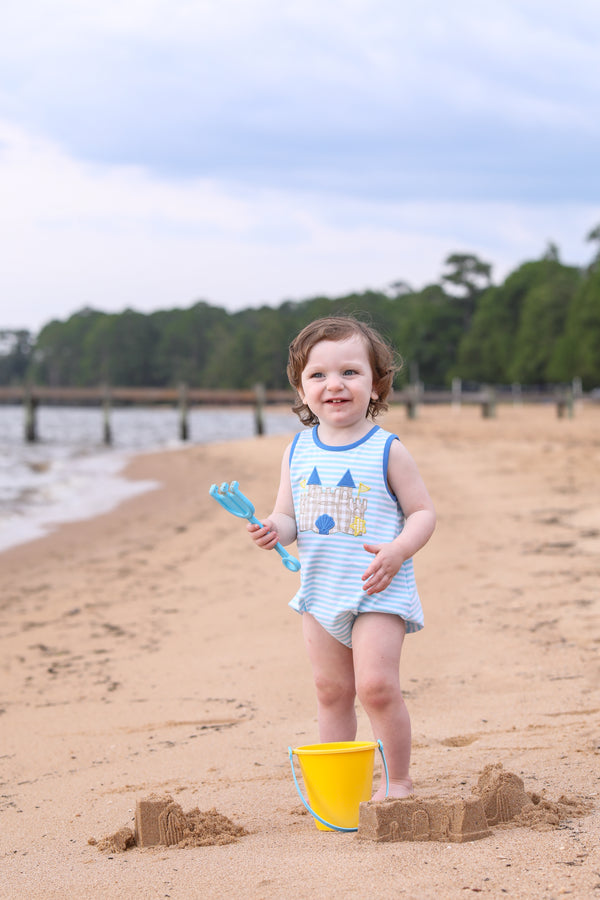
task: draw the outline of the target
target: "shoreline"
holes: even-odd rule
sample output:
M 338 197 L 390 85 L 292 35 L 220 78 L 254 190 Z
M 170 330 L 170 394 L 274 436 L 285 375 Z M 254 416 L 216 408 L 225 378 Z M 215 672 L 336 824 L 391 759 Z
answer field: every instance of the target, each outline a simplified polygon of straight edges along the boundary
M 108 448 L 97 457 L 103 460 L 105 452 L 121 460 L 118 468 L 108 475 L 117 483 L 113 488 L 115 496 L 108 508 L 97 511 L 98 506 L 104 506 L 105 501 L 101 500 L 88 512 L 65 513 L 58 502 L 56 519 L 44 511 L 41 516 L 27 515 L 17 522 L 30 536 L 10 540 L 7 545 L 0 545 L 0 558 L 15 548 L 42 540 L 65 526 L 80 523 L 109 514 L 141 493 L 153 492 L 160 488 L 160 481 L 149 475 L 136 477 L 130 473 L 137 471 L 136 460 L 147 455 L 168 454 L 188 451 L 198 446 L 227 444 L 279 436 L 284 432 L 276 432 L 258 436 L 198 441 L 183 442 L 174 440 L 172 444 L 144 448 Z M 420 404 L 418 418 L 425 414 L 429 419 L 436 409 L 446 414 L 451 410 L 453 416 L 477 416 L 478 406 L 464 403 L 461 407 L 433 404 Z M 384 423 L 386 419 L 398 424 L 400 433 L 407 418 L 402 405 L 392 404 L 388 413 L 380 418 L 379 423 L 386 427 Z M 508 402 L 500 404 L 497 420 L 504 415 L 517 412 L 523 419 L 525 410 L 532 408 L 529 404 L 513 404 Z M 585 401 L 578 401 L 579 414 L 590 413 L 599 408 L 597 404 Z M 269 406 L 268 411 L 277 414 L 289 413 L 291 409 L 279 403 Z M 535 404 L 533 408 L 543 409 L 551 414 L 549 408 L 556 404 L 550 398 L 547 404 Z M 132 483 L 145 481 L 147 486 L 131 487 Z M 248 412 L 244 407 L 231 407 L 235 412 Z M 296 430 L 292 427 L 288 435 L 293 436 Z M 142 467 L 142 471 L 148 472 L 148 467 Z M 124 487 L 129 482 L 130 488 Z
M 571 420 L 558 420 L 554 408 L 499 408 L 496 419 L 484 420 L 476 409 L 424 408 L 413 421 L 394 408 L 380 423 L 398 433 L 417 461 L 439 512 L 437 533 L 414 561 L 425 612 L 425 630 L 406 639 L 401 678 L 413 725 L 412 775 L 419 796 L 468 797 L 485 766 L 499 764 L 522 777 L 526 788 L 555 801 L 562 795 L 592 804 L 592 811 L 549 828 L 496 826 L 489 837 L 470 844 L 419 842 L 380 844 L 319 832 L 300 804 L 290 774 L 287 748 L 317 741 L 314 693 L 297 614 L 287 608 L 298 576 L 285 570 L 276 554 L 261 553 L 246 539 L 244 524 L 220 509 L 207 493 L 211 483 L 237 479 L 261 518 L 269 512 L 276 493 L 281 456 L 291 434 L 179 448 L 135 457 L 124 471 L 128 478 L 161 480 L 160 489 L 131 498 L 104 515 L 59 527 L 54 533 L 2 553 L 4 589 L 0 605 L 1 713 L 4 736 L 0 844 L 6 867 L 0 897 L 185 896 L 270 898 L 331 896 L 364 897 L 365 881 L 377 897 L 458 898 L 473 890 L 542 900 L 564 893 L 591 897 L 597 880 L 600 815 L 599 777 L 600 681 L 598 668 L 600 521 L 598 410 L 585 408 Z M 183 808 L 216 809 L 250 832 L 232 845 L 195 848 L 160 847 L 106 855 L 87 843 L 132 823 L 136 801 L 153 793 L 170 793 Z M 359 707 L 359 739 L 370 739 L 370 727 Z
M 155 489 L 157 483 L 150 478 L 146 485 L 136 484 L 124 474 L 129 462 L 148 453 L 170 452 L 207 443 L 219 443 L 254 437 L 252 412 L 239 406 L 230 411 L 238 416 L 230 420 L 242 430 L 242 437 L 228 433 L 221 420 L 224 415 L 229 422 L 229 411 L 220 411 L 219 417 L 210 419 L 202 435 L 192 436 L 188 442 L 169 437 L 163 422 L 163 440 L 159 442 L 160 431 L 153 435 L 157 442 L 136 446 L 131 443 L 134 431 L 128 423 L 129 441 L 108 447 L 89 443 L 89 432 L 71 433 L 72 440 L 59 447 L 60 453 L 56 454 L 56 438 L 49 443 L 42 441 L 30 445 L 24 444 L 21 457 L 15 452 L 14 445 L 10 445 L 5 472 L 13 470 L 13 484 L 19 485 L 17 491 L 7 486 L 0 518 L 0 554 L 12 547 L 38 539 L 65 523 L 82 521 L 115 509 L 125 500 L 139 492 Z M 290 410 L 280 406 L 273 406 L 264 415 L 269 433 L 281 433 L 284 416 L 290 419 L 290 429 L 295 422 Z M 29 469 L 36 473 L 28 479 L 22 474 Z

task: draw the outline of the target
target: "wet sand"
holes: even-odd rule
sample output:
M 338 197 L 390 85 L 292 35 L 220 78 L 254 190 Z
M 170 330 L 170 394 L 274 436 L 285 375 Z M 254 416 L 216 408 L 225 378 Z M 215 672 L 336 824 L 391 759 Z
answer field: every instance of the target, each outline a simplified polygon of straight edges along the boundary
M 381 843 L 318 830 L 296 796 L 286 747 L 318 741 L 314 694 L 298 616 L 287 607 L 298 577 L 284 568 L 277 555 L 257 552 L 245 535 L 244 524 L 228 515 L 207 495 L 210 483 L 236 479 L 264 517 L 272 508 L 285 437 L 272 437 L 140 456 L 129 466 L 128 477 L 159 480 L 163 486 L 93 520 L 61 527 L 52 535 L 1 554 L 0 680 L 0 852 L 3 858 L 0 898 L 228 897 L 463 898 L 471 893 L 529 898 L 592 897 L 600 891 L 600 405 L 579 406 L 573 419 L 557 419 L 555 406 L 499 406 L 495 419 L 483 419 L 478 408 L 422 407 L 416 421 L 395 408 L 381 423 L 401 437 L 415 457 L 439 511 L 436 535 L 414 561 L 427 627 L 406 640 L 401 677 L 413 724 L 413 777 L 418 797 L 469 798 L 486 766 L 499 764 L 522 779 L 526 791 L 563 804 L 560 820 L 492 825 L 490 836 L 470 843 L 423 841 Z M 168 794 L 184 809 L 216 810 L 247 831 L 234 843 L 195 847 L 162 846 L 111 853 L 90 843 L 133 823 L 137 801 L 152 794 Z M 359 709 L 359 739 L 370 739 L 369 723 Z

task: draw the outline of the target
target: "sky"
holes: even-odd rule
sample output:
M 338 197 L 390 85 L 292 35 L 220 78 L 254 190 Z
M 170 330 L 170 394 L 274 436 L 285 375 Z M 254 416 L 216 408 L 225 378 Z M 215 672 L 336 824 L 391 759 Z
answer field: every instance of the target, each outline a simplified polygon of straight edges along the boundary
M 597 249 L 585 238 L 600 221 L 600 4 L 595 0 L 452 0 L 217 0 L 7 0 L 0 13 L 0 328 L 37 329 L 87 306 L 109 312 L 185 308 L 200 300 L 232 310 L 322 295 L 337 296 L 366 289 L 385 290 L 400 280 L 416 289 L 440 279 L 449 253 L 474 253 L 490 265 L 496 283 L 525 260 L 540 258 L 552 241 L 566 264 L 587 265 Z

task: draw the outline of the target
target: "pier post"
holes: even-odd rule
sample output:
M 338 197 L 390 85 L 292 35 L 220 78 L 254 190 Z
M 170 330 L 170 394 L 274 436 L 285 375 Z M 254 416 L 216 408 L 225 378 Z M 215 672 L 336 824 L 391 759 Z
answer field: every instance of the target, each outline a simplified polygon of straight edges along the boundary
M 567 414 L 568 418 L 573 418 L 574 408 L 574 398 L 572 389 L 559 390 L 557 397 L 557 414 L 558 418 L 564 418 L 565 414 Z
M 451 392 L 452 396 L 452 408 L 457 410 L 461 408 L 462 398 L 462 379 L 458 377 L 454 377 L 452 380 L 452 388 Z
M 112 433 L 110 421 L 111 401 L 110 388 L 106 383 L 103 387 L 102 412 L 103 424 L 103 442 L 106 446 L 110 446 L 112 443 Z
M 410 419 L 416 419 L 418 415 L 418 408 L 421 395 L 421 383 L 417 381 L 417 382 L 410 384 L 407 389 L 407 395 L 408 393 L 406 404 L 407 417 Z
M 583 391 L 582 380 L 579 376 L 572 378 L 572 383 L 573 411 L 573 415 L 579 406 L 580 407 L 583 396 Z
M 494 388 L 490 386 L 484 386 L 482 393 L 482 416 L 485 418 L 494 418 L 496 414 L 496 394 Z
M 263 411 L 266 400 L 266 392 L 264 384 L 258 382 L 255 386 L 255 395 L 256 399 L 255 404 L 255 434 L 258 436 L 262 436 L 265 430 L 264 426 Z
M 180 383 L 179 388 L 179 436 L 181 441 L 187 441 L 189 437 L 188 418 L 188 395 L 187 384 L 183 383 Z
M 37 422 L 36 417 L 38 401 L 34 396 L 30 384 L 26 388 L 24 396 L 25 424 L 25 440 L 28 444 L 37 442 Z

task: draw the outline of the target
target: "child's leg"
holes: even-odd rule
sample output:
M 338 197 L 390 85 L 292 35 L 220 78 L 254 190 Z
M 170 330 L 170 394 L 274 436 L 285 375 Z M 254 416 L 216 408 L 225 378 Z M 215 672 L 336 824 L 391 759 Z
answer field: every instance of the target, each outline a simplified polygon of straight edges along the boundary
M 411 728 L 409 715 L 401 693 L 399 674 L 400 658 L 405 632 L 405 623 L 398 616 L 376 613 L 366 613 L 358 616 L 353 629 L 353 652 L 358 696 L 370 720 L 375 737 L 382 741 L 388 767 L 390 783 L 389 797 L 405 797 L 412 793 L 412 782 L 409 776 L 411 744 Z M 372 799 L 379 800 L 385 796 L 385 778 L 382 776 L 382 783 Z
M 356 736 L 355 685 L 352 650 L 333 638 L 319 623 L 313 616 L 306 612 L 302 616 L 305 643 L 312 667 L 317 698 L 320 741 L 325 742 L 354 740 Z

